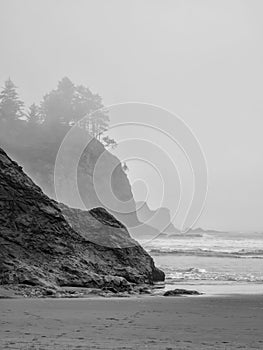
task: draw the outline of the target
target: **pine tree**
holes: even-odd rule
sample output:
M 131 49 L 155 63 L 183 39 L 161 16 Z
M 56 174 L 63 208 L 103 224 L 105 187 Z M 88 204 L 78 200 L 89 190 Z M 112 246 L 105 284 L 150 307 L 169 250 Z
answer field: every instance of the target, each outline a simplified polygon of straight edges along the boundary
M 26 116 L 27 118 L 28 123 L 33 124 L 41 124 L 43 120 L 41 113 L 40 107 L 38 107 L 34 102 L 29 108 L 29 110 Z
M 73 118 L 73 99 L 75 88 L 74 84 L 71 82 L 69 78 L 65 77 L 58 83 L 57 89 L 53 90 L 49 93 L 45 95 L 41 104 L 41 108 L 44 118 L 45 123 L 49 125 L 57 125 L 61 124 L 65 125 L 69 125 Z
M 64 77 L 58 84 L 56 89 L 45 95 L 41 104 L 41 110 L 44 120 L 44 125 L 49 129 L 51 127 L 56 129 L 63 130 L 62 125 L 68 127 L 76 124 L 87 131 L 91 135 L 101 141 L 104 132 L 108 130 L 109 120 L 107 113 L 103 108 L 102 99 L 100 95 L 92 93 L 89 88 L 82 85 L 75 86 L 68 77 Z M 104 143 L 109 147 L 114 147 L 114 143 L 108 143 L 108 138 Z M 86 118 L 82 120 L 85 116 Z
M 18 94 L 16 90 L 17 88 L 11 80 L 10 77 L 6 82 L 5 80 L 5 85 L 1 93 L 0 94 L 0 120 L 2 120 L 8 122 L 16 121 L 17 120 L 24 116 L 23 107 L 24 107 L 24 103 L 19 99 Z
M 75 91 L 75 87 L 74 85 L 68 77 L 64 77 L 58 84 L 57 91 L 59 102 L 60 113 L 61 113 L 60 117 L 60 121 L 61 123 L 69 125 L 73 118 L 73 99 Z

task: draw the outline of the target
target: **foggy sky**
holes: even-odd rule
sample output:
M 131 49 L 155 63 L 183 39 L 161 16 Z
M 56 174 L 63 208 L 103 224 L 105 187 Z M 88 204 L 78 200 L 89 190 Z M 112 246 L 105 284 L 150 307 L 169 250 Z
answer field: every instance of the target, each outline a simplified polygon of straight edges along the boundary
M 74 83 L 88 85 L 93 92 L 98 92 L 103 98 L 105 105 L 128 101 L 139 101 L 159 105 L 180 115 L 191 128 L 199 140 L 207 158 L 209 174 L 209 189 L 206 207 L 197 226 L 238 230 L 263 230 L 263 139 L 262 135 L 263 123 L 263 24 L 262 20 L 263 2 L 259 0 L 181 0 L 128 0 L 92 0 L 0 0 L 0 80 L 1 84 L 10 76 L 19 88 L 19 93 L 26 103 L 39 102 L 42 96 L 56 86 L 58 80 L 67 75 Z M 157 205 L 154 194 L 149 201 L 152 207 Z M 133 170 L 130 175 L 132 182 Z

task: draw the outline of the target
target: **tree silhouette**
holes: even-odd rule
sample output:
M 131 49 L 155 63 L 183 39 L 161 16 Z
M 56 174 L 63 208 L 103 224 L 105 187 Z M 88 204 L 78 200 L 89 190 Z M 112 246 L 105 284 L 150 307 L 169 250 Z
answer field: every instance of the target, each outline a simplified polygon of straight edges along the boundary
M 122 168 L 125 173 L 126 173 L 130 170 L 129 169 L 127 165 L 126 162 L 123 162 L 122 164 Z
M 26 115 L 28 123 L 33 124 L 41 124 L 41 123 L 43 120 L 41 113 L 40 107 L 38 107 L 34 102 L 29 108 L 29 110 L 27 114 Z
M 57 88 L 44 96 L 43 100 L 41 104 L 41 108 L 45 124 L 54 126 L 60 124 L 69 125 L 73 117 L 73 99 L 75 88 L 74 84 L 70 80 L 69 78 L 65 77 L 58 83 Z
M 89 88 L 82 85 L 75 86 L 68 77 L 64 77 L 58 84 L 56 89 L 45 95 L 41 104 L 41 108 L 44 119 L 44 124 L 48 126 L 63 125 L 69 126 L 76 125 L 88 131 L 95 138 L 100 139 L 102 134 L 108 129 L 109 119 L 107 113 L 103 108 L 102 98 L 97 94 L 93 94 Z
M 95 109 L 95 107 L 93 101 L 93 95 L 89 88 L 86 87 L 82 85 L 80 85 L 76 87 L 74 96 L 73 101 L 73 106 L 74 110 L 73 117 L 73 123 L 76 124 L 85 129 L 90 133 L 91 133 L 91 119 L 90 115 Z M 86 117 L 84 121 L 81 120 L 85 117 Z
M 5 81 L 5 85 L 3 89 L 0 94 L 0 119 L 7 122 L 12 122 L 19 119 L 24 116 L 23 107 L 24 107 L 24 103 L 19 99 L 18 94 L 16 90 L 17 88 L 10 78 L 9 79 Z
M 102 142 L 105 148 L 109 148 L 113 149 L 117 147 L 117 145 L 116 141 L 108 136 L 106 136 L 102 138 Z
M 14 84 L 10 78 L 5 82 L 4 88 L 0 95 L 0 119 L 2 131 L 7 130 L 12 122 L 12 127 L 10 130 L 11 137 L 16 137 L 17 134 L 22 135 L 24 139 L 32 140 L 39 139 L 51 142 L 61 141 L 71 126 L 76 125 L 85 130 L 93 137 L 100 141 L 107 148 L 113 148 L 117 145 L 115 141 L 104 134 L 109 128 L 109 119 L 108 112 L 104 107 L 101 96 L 97 94 L 92 93 L 91 90 L 83 85 L 75 85 L 68 77 L 64 77 L 58 82 L 57 87 L 45 95 L 39 106 L 34 103 L 30 106 L 26 114 L 23 111 L 24 104 L 19 98 Z
M 108 129 L 109 118 L 106 111 L 103 108 L 102 98 L 97 94 L 92 94 L 89 88 L 88 88 L 81 85 L 76 87 L 73 103 L 74 109 L 74 123 L 80 124 L 78 126 L 85 128 L 94 138 L 100 139 L 101 134 Z M 85 116 L 85 120 L 81 120 L 84 118 Z

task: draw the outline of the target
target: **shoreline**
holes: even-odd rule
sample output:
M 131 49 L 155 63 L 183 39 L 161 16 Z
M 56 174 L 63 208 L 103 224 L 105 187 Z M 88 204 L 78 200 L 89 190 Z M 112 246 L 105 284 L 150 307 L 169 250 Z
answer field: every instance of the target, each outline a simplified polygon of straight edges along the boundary
M 122 292 L 113 293 L 102 289 L 75 287 L 61 287 L 56 290 L 56 294 L 50 295 L 46 294 L 38 295 L 35 291 L 30 295 L 23 294 L 23 288 L 31 291 L 32 288 L 22 285 L 18 287 L 21 289 L 13 289 L 8 286 L 0 286 L 0 300 L 5 299 L 41 299 L 48 300 L 61 299 L 65 300 L 74 299 L 111 299 L 115 298 L 124 299 L 128 299 L 155 298 L 161 297 L 161 298 L 204 297 L 219 297 L 258 296 L 263 296 L 263 284 L 233 284 L 227 283 L 223 284 L 207 283 L 200 284 L 194 283 L 182 283 L 172 284 L 166 283 L 163 288 L 146 285 L 137 286 L 137 291 L 133 291 L 132 293 Z M 182 289 L 188 291 L 196 291 L 200 293 L 199 295 L 184 294 L 172 296 L 164 296 L 164 293 L 175 289 Z

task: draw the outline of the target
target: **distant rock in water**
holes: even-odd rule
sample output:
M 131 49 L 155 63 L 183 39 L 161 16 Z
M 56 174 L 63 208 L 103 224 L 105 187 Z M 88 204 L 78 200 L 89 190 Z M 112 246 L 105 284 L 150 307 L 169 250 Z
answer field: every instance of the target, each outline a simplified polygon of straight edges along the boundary
M 118 290 L 126 290 L 131 284 L 151 283 L 164 280 L 164 273 L 155 267 L 153 260 L 141 246 L 131 238 L 125 226 L 117 220 L 103 208 L 97 208 L 87 212 L 67 207 L 52 200 L 25 174 L 20 166 L 9 158 L 0 147 L 0 242 L 1 246 L 0 263 L 0 285 L 16 285 L 39 286 L 55 288 L 59 286 L 86 287 L 98 288 L 112 287 Z
M 179 230 L 175 228 L 173 224 L 171 223 L 171 219 L 170 210 L 167 208 L 162 207 L 155 210 L 151 210 L 146 202 L 143 202 L 139 201 L 141 202 L 136 202 L 136 206 L 137 214 L 139 221 L 146 223 L 151 226 L 158 230 L 160 232 L 170 234 L 179 233 Z

